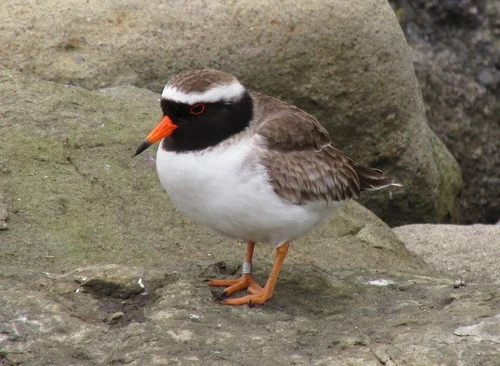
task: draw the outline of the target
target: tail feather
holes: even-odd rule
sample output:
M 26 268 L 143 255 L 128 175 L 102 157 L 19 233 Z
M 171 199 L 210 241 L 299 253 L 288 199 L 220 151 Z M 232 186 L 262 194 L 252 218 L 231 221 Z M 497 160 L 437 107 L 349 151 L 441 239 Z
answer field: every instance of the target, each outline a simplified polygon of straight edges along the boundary
M 356 164 L 354 167 L 359 178 L 360 186 L 360 191 L 378 190 L 390 186 L 397 186 L 401 187 L 402 185 L 398 183 L 393 179 L 384 174 L 381 170 L 367 167 Z

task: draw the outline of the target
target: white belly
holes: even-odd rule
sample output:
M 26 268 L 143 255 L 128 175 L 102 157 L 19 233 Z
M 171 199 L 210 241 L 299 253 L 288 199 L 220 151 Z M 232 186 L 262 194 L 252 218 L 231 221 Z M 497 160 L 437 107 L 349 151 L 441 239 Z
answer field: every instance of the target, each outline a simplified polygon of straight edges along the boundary
M 265 242 L 277 245 L 296 239 L 306 234 L 316 224 L 342 205 L 340 201 L 335 207 L 319 207 L 315 205 L 296 205 L 285 201 L 275 194 L 267 179 L 267 173 L 264 167 L 258 164 L 255 158 L 257 146 L 252 140 L 244 139 L 232 144 L 221 144 L 214 148 L 200 152 L 178 153 L 165 151 L 159 146 L 156 162 L 158 173 L 161 183 L 178 209 L 198 223 L 226 236 L 247 241 Z

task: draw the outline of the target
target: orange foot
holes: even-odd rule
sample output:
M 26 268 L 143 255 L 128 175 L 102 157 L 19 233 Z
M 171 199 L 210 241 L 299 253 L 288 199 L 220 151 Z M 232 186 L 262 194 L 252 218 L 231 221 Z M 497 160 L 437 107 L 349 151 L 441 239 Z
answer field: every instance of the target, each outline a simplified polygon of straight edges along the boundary
M 251 274 L 245 273 L 239 279 L 233 280 L 212 280 L 208 282 L 208 286 L 220 286 L 227 287 L 221 295 L 222 303 L 226 305 L 262 304 L 271 298 L 273 294 L 273 289 L 262 287 L 254 281 Z M 238 298 L 227 298 L 234 293 L 245 289 L 251 294 L 249 295 Z
M 243 273 L 239 279 L 233 280 L 212 280 L 208 282 L 208 286 L 222 286 L 226 288 L 222 294 L 222 303 L 228 305 L 243 305 L 248 304 L 251 306 L 257 304 L 263 304 L 273 296 L 274 290 L 278 277 L 280 271 L 289 247 L 288 241 L 277 248 L 276 257 L 271 273 L 265 286 L 263 288 L 253 280 L 251 273 Z M 254 243 L 249 241 L 247 248 L 247 263 L 251 263 Z M 251 294 L 238 298 L 227 298 L 234 293 L 245 289 Z

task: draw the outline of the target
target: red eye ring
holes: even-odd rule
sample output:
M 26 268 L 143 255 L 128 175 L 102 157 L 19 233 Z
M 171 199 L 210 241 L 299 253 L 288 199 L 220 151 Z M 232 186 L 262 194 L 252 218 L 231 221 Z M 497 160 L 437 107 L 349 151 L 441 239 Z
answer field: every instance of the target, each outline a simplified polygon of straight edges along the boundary
M 195 104 L 190 107 L 189 113 L 194 115 L 198 115 L 203 113 L 204 112 L 206 107 L 205 104 L 199 103 L 197 104 Z

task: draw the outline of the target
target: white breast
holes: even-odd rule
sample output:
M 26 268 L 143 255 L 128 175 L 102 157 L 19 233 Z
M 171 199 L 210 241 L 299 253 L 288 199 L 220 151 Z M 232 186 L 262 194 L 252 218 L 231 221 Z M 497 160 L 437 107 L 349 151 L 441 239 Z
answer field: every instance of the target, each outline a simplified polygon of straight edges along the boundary
M 247 241 L 266 242 L 276 245 L 296 239 L 304 235 L 316 224 L 342 205 L 320 208 L 313 205 L 295 205 L 285 201 L 276 195 L 268 181 L 267 173 L 264 167 L 258 163 L 257 158 L 260 147 L 256 137 L 222 143 L 213 148 L 197 152 L 178 153 L 166 151 L 159 145 L 156 164 L 161 183 L 172 200 L 181 211 L 198 223 L 226 236 Z

